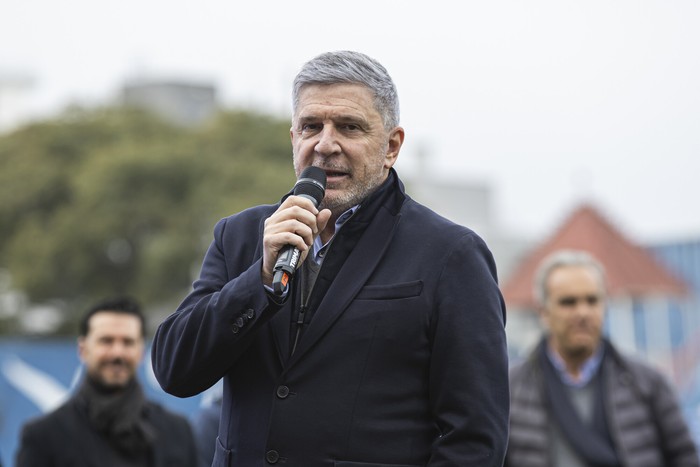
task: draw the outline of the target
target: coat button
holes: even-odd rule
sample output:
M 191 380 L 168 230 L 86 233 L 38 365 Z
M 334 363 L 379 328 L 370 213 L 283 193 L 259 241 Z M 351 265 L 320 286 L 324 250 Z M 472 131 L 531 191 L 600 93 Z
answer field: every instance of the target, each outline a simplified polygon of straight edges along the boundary
M 232 333 L 236 334 L 240 331 L 240 327 L 234 324 L 231 328 Z
M 268 450 L 266 454 L 266 461 L 271 464 L 276 464 L 279 460 L 279 453 L 275 450 Z
M 255 311 L 252 309 L 247 309 L 245 312 L 245 316 L 249 319 L 253 319 L 255 316 Z
M 235 324 L 240 328 L 241 328 L 245 325 L 247 321 L 244 317 L 240 316 L 235 320 Z
M 277 389 L 276 393 L 278 398 L 283 399 L 287 397 L 289 395 L 290 391 L 288 387 L 284 385 L 280 385 Z

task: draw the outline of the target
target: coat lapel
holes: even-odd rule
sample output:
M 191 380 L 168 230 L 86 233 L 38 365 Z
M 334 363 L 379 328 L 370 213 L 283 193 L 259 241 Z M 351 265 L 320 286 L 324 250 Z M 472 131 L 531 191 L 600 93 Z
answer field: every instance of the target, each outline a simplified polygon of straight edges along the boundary
M 380 209 L 376 216 L 367 228 L 356 246 L 341 268 L 321 302 L 307 330 L 302 337 L 294 354 L 289 361 L 289 366 L 294 365 L 328 330 L 347 308 L 353 299 L 362 288 L 381 260 L 387 247 L 391 243 L 394 231 L 400 220 L 400 214 L 394 215 L 385 209 Z M 287 342 L 289 334 L 289 318 L 286 322 Z

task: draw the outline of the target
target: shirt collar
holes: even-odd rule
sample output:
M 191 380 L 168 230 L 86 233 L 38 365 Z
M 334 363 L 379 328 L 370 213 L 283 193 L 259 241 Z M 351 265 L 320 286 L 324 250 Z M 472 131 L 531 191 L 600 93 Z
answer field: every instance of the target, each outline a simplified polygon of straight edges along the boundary
M 359 207 L 359 203 L 347 210 L 336 219 L 334 233 L 330 240 L 323 245 L 320 234 L 314 239 L 312 254 L 313 252 L 313 259 L 317 264 L 321 263 L 331 241 L 340 229 L 352 216 Z
M 566 365 L 562 357 L 553 350 L 550 345 L 546 345 L 546 353 L 549 360 L 556 370 L 562 382 L 571 387 L 579 388 L 588 384 L 593 378 L 597 372 L 601 364 L 603 356 L 603 345 L 599 345 L 597 349 L 592 356 L 587 359 L 582 365 L 579 379 L 575 380 L 566 370 Z

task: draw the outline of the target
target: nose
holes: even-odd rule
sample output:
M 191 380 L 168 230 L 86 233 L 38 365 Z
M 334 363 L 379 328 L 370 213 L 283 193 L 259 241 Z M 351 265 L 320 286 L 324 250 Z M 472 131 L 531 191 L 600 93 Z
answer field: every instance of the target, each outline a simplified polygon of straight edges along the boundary
M 589 313 L 591 308 L 584 302 L 580 302 L 574 307 L 573 312 L 573 314 L 579 318 L 588 316 Z
M 314 148 L 317 153 L 324 156 L 329 156 L 340 152 L 340 146 L 335 128 L 331 125 L 324 125 L 322 130 L 319 133 L 319 138 Z
M 597 310 L 597 305 L 589 303 L 581 299 L 574 308 L 573 313 L 576 318 L 582 320 L 587 319 L 593 315 Z
M 121 357 L 125 354 L 127 346 L 122 342 L 116 341 L 110 345 L 109 350 L 109 354 L 110 358 L 114 358 Z

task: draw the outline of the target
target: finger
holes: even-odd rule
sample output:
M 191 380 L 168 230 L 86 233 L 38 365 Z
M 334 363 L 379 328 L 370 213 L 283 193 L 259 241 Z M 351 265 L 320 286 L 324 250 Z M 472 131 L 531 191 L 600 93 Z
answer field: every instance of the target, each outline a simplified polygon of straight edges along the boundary
M 311 245 L 318 229 L 316 221 L 316 217 L 304 210 L 304 214 L 299 214 L 300 218 L 276 219 L 271 218 L 266 221 L 264 232 L 264 237 L 272 240 L 269 244 L 277 244 L 281 234 L 286 236 L 281 240 L 290 240 L 289 235 L 300 237 L 306 245 Z
M 300 228 L 293 231 L 282 231 L 270 237 L 271 243 L 274 249 L 279 250 L 286 245 L 291 245 L 297 248 L 301 251 L 304 251 L 312 245 L 314 237 L 310 228 L 306 225 L 300 224 Z
M 325 229 L 332 215 L 330 209 L 322 209 L 316 217 L 317 232 L 313 233 L 316 235 L 321 232 Z
M 300 206 L 293 205 L 277 211 L 265 221 L 265 225 L 271 229 L 277 228 L 287 221 L 298 221 L 309 226 L 313 231 L 316 227 L 316 214 L 315 214 Z
M 318 210 L 315 204 L 311 200 L 306 197 L 302 196 L 296 196 L 292 195 L 285 199 L 285 200 L 281 205 L 279 210 L 287 209 L 293 206 L 297 206 L 304 209 L 308 211 L 314 215 L 318 214 Z

